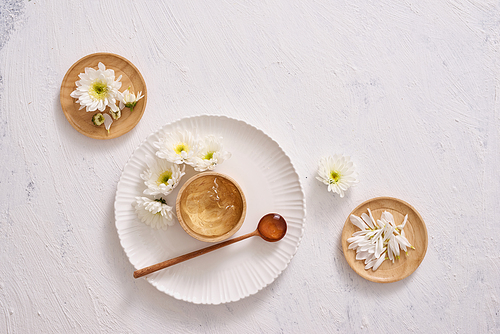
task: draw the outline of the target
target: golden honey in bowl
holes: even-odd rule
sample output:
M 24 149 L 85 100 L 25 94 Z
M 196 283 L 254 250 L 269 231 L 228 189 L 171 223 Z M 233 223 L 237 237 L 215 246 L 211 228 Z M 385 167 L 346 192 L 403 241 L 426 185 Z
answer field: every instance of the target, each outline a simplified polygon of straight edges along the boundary
M 234 234 L 241 226 L 243 222 L 246 210 L 246 205 L 244 196 L 238 184 L 233 180 L 227 176 L 217 173 L 210 172 L 197 175 L 187 181 L 180 191 L 177 200 L 177 215 L 180 223 L 187 233 L 199 240 L 212 242 L 224 240 Z

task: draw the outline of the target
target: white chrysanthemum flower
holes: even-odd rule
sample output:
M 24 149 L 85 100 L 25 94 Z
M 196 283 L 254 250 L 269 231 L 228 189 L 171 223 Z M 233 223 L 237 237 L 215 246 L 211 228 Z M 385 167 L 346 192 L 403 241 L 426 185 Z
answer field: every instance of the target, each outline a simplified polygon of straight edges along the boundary
M 145 96 L 142 95 L 142 91 L 139 92 L 137 96 L 132 92 L 128 89 L 131 89 L 129 88 L 123 92 L 121 98 L 119 105 L 120 109 L 124 109 L 125 107 L 129 108 L 132 113 L 133 109 L 136 105 L 139 100 Z
M 118 106 L 116 104 L 117 100 L 121 100 L 121 94 L 119 90 L 121 86 L 121 74 L 116 81 L 113 69 L 106 69 L 105 65 L 100 62 L 98 65 L 98 70 L 91 68 L 85 68 L 85 73 L 79 74 L 80 80 L 75 82 L 77 87 L 70 95 L 71 97 L 76 98 L 78 103 L 80 103 L 80 109 L 86 107 L 86 111 L 89 112 L 97 110 L 104 111 L 107 105 L 115 112 L 119 110 Z
M 222 138 L 220 137 L 218 138 L 211 135 L 204 138 L 200 143 L 200 150 L 198 154 L 195 158 L 195 163 L 193 166 L 196 171 L 200 171 L 213 170 L 215 167 L 231 157 L 231 153 L 223 150 L 222 143 L 221 144 Z
M 354 164 L 351 162 L 349 157 L 345 157 L 341 155 L 335 155 L 332 157 L 330 156 L 321 158 L 319 166 L 317 179 L 327 185 L 328 185 L 328 191 L 332 191 L 338 193 L 341 198 L 344 197 L 344 193 L 349 187 L 358 182 L 357 179 L 357 174 L 354 170 Z
M 199 144 L 194 136 L 188 131 L 182 131 L 178 130 L 167 134 L 154 144 L 158 149 L 156 155 L 160 158 L 165 159 L 173 163 L 180 164 L 185 163 L 192 166 L 196 164 L 195 158 L 199 151 Z
M 404 235 L 404 227 L 408 219 L 408 215 L 405 216 L 402 224 L 396 226 L 393 215 L 390 212 L 384 211 L 379 220 L 375 221 L 369 208 L 368 209 L 369 216 L 365 212 L 360 217 L 353 215 L 350 216 L 351 223 L 358 227 L 360 231 L 354 232 L 352 237 L 347 239 L 349 245 L 348 249 L 352 249 L 356 251 L 356 260 L 364 260 L 366 270 L 372 268 L 373 271 L 377 270 L 382 263 L 387 259 L 393 262 L 400 258 L 400 248 L 406 253 L 408 248 L 414 249 Z
M 169 195 L 178 184 L 185 172 L 185 166 L 182 166 L 182 170 L 177 164 L 175 164 L 163 159 L 156 159 L 150 157 L 149 160 L 154 159 L 153 163 L 148 163 L 148 169 L 141 174 L 141 178 L 146 182 L 144 182 L 147 187 L 144 191 L 144 194 L 156 196 L 154 195 Z
M 151 226 L 153 228 L 167 230 L 168 226 L 172 226 L 174 223 L 174 219 L 175 215 L 174 208 L 166 204 L 166 202 L 162 198 L 153 200 L 146 197 L 137 197 L 135 207 L 136 212 L 140 220 L 147 225 Z

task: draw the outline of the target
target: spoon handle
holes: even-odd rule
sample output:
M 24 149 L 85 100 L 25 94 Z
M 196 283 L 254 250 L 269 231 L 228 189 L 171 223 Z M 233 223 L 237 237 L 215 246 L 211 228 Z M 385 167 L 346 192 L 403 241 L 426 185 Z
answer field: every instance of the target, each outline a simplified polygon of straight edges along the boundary
M 134 278 L 139 278 L 157 271 L 185 261 L 207 253 L 218 249 L 237 242 L 248 238 L 254 236 L 260 235 L 257 229 L 256 231 L 216 244 L 187 254 L 182 255 L 178 257 L 137 270 L 133 274 Z

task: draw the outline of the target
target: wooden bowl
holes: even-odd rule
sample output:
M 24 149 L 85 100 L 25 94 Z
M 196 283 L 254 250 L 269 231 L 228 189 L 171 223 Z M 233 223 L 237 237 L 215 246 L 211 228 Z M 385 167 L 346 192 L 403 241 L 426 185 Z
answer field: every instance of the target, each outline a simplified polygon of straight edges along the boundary
M 63 111 L 69 123 L 79 132 L 89 137 L 97 139 L 110 139 L 118 137 L 128 132 L 135 127 L 142 117 L 145 110 L 147 99 L 147 90 L 145 82 L 139 70 L 129 61 L 123 57 L 112 53 L 95 53 L 83 57 L 70 67 L 63 79 L 60 92 L 60 100 Z M 128 108 L 123 108 L 121 118 L 113 121 L 109 134 L 103 125 L 98 127 L 92 123 L 92 116 L 99 111 L 91 112 L 86 112 L 85 108 L 80 110 L 80 104 L 75 102 L 76 100 L 69 95 L 76 89 L 76 82 L 80 79 L 79 74 L 85 72 L 85 67 L 97 68 L 99 62 L 101 62 L 109 69 L 114 70 L 116 79 L 122 74 L 121 82 L 122 84 L 120 91 L 122 92 L 129 87 L 131 91 L 136 94 L 141 90 L 144 97 L 138 101 L 132 113 Z M 105 112 L 109 110 L 108 106 Z
M 239 230 L 242 225 L 245 218 L 246 210 L 246 201 L 242 190 L 238 184 L 231 178 L 225 175 L 214 172 L 205 172 L 196 175 L 189 179 L 182 187 L 177 195 L 176 206 L 177 217 L 182 228 L 191 236 L 199 240 L 207 242 L 218 242 L 227 239 Z
M 355 232 L 360 230 L 350 222 L 350 214 L 347 218 L 343 230 L 341 239 L 344 255 L 348 263 L 353 270 L 362 277 L 373 282 L 384 283 L 388 283 L 398 281 L 405 278 L 414 272 L 418 267 L 425 256 L 428 244 L 428 239 L 426 226 L 420 214 L 409 204 L 399 199 L 388 197 L 377 197 L 369 200 L 361 204 L 350 213 L 360 217 L 362 213 L 368 213 L 366 208 L 370 208 L 375 219 L 379 219 L 383 211 L 391 212 L 396 222 L 402 222 L 406 214 L 408 214 L 408 220 L 404 229 L 407 240 L 416 248 L 408 250 L 408 255 L 402 253 L 400 258 L 393 263 L 386 259 L 379 268 L 375 271 L 371 269 L 365 270 L 365 266 L 364 261 L 356 260 L 356 254 L 355 250 L 349 249 L 347 240 Z

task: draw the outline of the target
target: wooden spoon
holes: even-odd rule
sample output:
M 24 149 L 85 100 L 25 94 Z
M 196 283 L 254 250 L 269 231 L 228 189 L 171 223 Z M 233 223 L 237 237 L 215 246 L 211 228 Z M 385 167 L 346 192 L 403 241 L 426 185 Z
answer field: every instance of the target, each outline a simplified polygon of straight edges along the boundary
M 280 240 L 285 236 L 287 229 L 287 224 L 285 220 L 280 214 L 271 213 L 262 217 L 259 222 L 257 229 L 254 232 L 222 242 L 218 244 L 195 251 L 142 269 L 137 270 L 133 273 L 134 278 L 139 278 L 157 271 L 196 257 L 248 238 L 255 236 L 259 236 L 266 241 L 271 242 L 275 242 Z

